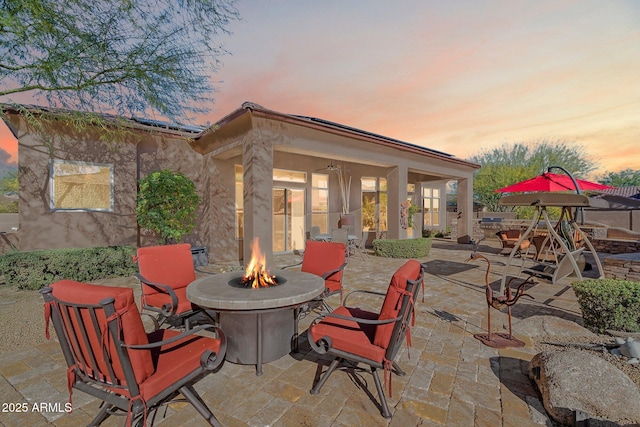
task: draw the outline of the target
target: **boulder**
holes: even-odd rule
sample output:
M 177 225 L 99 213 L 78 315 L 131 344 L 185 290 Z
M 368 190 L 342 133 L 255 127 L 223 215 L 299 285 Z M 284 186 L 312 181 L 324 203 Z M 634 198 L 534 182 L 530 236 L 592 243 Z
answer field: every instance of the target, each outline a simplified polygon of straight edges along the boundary
M 622 425 L 640 424 L 640 389 L 624 372 L 602 358 L 584 351 L 571 349 L 558 352 L 543 352 L 536 355 L 530 362 L 529 375 L 536 384 L 541 394 L 544 406 L 551 418 L 565 425 L 571 425 L 573 421 L 573 412 L 577 410 L 588 413 L 592 420 L 591 425 L 609 425 L 613 422 Z
M 620 354 L 629 358 L 640 358 L 640 341 L 637 341 L 630 337 L 629 336 L 626 340 L 622 340 L 621 344 L 618 340 L 615 341 L 620 344 L 619 348 Z
M 565 336 L 588 337 L 596 336 L 595 334 L 577 323 L 564 319 L 553 316 L 548 316 L 543 315 L 539 316 L 532 316 L 524 319 L 514 324 L 513 328 L 515 333 L 531 337 L 542 336 Z

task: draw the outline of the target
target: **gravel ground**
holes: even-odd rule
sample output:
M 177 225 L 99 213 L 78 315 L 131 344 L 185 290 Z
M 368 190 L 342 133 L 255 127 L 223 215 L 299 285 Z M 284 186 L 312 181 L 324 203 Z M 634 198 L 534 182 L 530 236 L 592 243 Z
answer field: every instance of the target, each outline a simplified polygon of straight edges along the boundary
M 19 349 L 30 348 L 47 341 L 45 337 L 43 299 L 37 291 L 23 291 L 4 285 L 0 285 L 0 353 L 4 353 Z M 55 336 L 53 328 L 50 333 Z
M 0 276 L 0 354 L 16 350 L 34 347 L 47 341 L 45 337 L 44 302 L 38 291 L 19 290 L 15 287 L 6 285 L 4 281 L 4 277 Z M 219 273 L 239 269 L 236 265 L 212 265 L 201 270 Z M 50 330 L 51 337 L 57 337 L 51 323 Z M 145 315 L 142 322 L 146 321 Z M 136 303 L 140 299 L 136 297 Z

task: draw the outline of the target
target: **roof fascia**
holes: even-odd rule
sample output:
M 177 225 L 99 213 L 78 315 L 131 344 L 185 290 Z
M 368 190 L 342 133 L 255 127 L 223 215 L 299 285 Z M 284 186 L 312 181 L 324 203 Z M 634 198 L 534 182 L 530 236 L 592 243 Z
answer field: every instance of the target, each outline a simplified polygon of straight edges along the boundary
M 363 141 L 370 142 L 426 157 L 442 160 L 477 169 L 481 167 L 480 165 L 453 157 L 449 157 L 421 149 L 416 146 L 411 146 L 373 135 L 367 135 L 347 129 L 334 127 L 327 124 L 310 121 L 294 116 L 270 110 L 251 107 L 241 108 L 252 112 L 250 113 L 256 117 L 280 121 L 318 130 L 320 131 Z
M 125 126 L 137 130 L 153 133 L 161 133 L 175 137 L 194 138 L 203 132 L 197 133 L 188 131 L 184 131 L 164 127 L 145 124 L 140 122 L 133 118 L 129 118 L 103 113 L 94 113 L 103 119 L 108 123 L 113 123 L 120 119 Z M 80 111 L 58 109 L 33 105 L 17 104 L 13 105 L 5 104 L 0 104 L 0 109 L 9 114 L 22 115 L 21 109 L 17 107 L 22 107 L 35 115 L 39 115 L 43 113 L 47 113 L 53 115 L 62 115 L 66 113 L 83 113 Z

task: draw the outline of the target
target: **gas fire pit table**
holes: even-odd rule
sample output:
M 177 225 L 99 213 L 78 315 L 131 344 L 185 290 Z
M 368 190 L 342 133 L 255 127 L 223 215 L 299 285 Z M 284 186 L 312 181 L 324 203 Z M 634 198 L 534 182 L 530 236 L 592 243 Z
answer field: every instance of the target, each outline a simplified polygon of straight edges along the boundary
M 325 282 L 321 277 L 308 273 L 292 270 L 278 270 L 276 274 L 277 285 L 255 289 L 238 285 L 245 272 L 237 271 L 207 276 L 196 280 L 187 287 L 187 298 L 193 303 L 218 313 L 219 323 L 227 338 L 226 360 L 233 363 L 244 364 L 256 364 L 256 375 L 262 375 L 262 364 L 277 360 L 292 351 L 292 343 L 297 337 L 297 320 L 298 308 L 321 294 L 325 288 Z

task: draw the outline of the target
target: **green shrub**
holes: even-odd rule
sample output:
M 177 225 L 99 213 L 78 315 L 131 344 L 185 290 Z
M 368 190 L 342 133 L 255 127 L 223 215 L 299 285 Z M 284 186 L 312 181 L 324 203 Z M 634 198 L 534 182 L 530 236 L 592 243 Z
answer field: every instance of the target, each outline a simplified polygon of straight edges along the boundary
M 373 240 L 373 248 L 376 255 L 384 257 L 397 258 L 420 258 L 428 256 L 431 248 L 432 240 L 431 238 L 417 238 L 413 239 L 379 239 Z
M 199 198 L 195 184 L 190 179 L 180 172 L 173 172 L 165 169 L 151 173 L 139 181 L 139 188 L 136 211 L 139 226 L 146 229 L 158 234 L 162 243 L 181 242 L 183 237 L 191 232 L 195 226 L 199 202 Z
M 595 332 L 603 333 L 606 329 L 629 332 L 640 332 L 640 282 L 635 282 L 613 279 L 600 279 L 575 282 L 572 285 L 581 308 L 585 327 Z
M 132 255 L 136 254 L 133 247 L 118 246 L 116 247 L 104 247 L 77 249 L 60 249 L 10 253 L 0 257 L 0 268 L 8 285 L 16 285 L 21 289 L 37 290 L 61 279 L 67 279 L 79 281 L 90 281 L 104 278 L 128 276 L 137 273 L 137 266 L 132 260 Z

